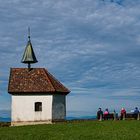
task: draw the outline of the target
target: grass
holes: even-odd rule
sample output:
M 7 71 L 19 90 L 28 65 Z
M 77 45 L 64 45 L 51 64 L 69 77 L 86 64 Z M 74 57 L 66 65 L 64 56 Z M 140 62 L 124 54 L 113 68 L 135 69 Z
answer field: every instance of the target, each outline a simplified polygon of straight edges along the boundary
M 61 123 L 50 125 L 39 125 L 30 126 L 10 127 L 0 127 L 0 140 L 139 140 L 140 138 L 140 121 L 130 120 L 128 121 L 105 121 L 101 122 L 95 121 L 85 121 L 77 122 Z

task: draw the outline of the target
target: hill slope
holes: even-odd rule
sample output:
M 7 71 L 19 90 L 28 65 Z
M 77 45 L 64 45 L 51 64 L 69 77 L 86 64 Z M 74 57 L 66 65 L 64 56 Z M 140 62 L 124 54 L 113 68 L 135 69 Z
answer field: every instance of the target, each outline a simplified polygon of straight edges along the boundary
M 53 140 L 101 140 L 134 140 L 139 139 L 140 135 L 140 122 L 138 121 L 106 121 L 102 122 L 94 121 L 82 121 L 82 122 L 62 123 L 57 124 L 53 125 L 41 125 L 31 126 L 13 127 L 9 127 L 11 128 L 5 127 L 6 128 L 2 127 L 0 129 L 0 139 L 5 140 Z

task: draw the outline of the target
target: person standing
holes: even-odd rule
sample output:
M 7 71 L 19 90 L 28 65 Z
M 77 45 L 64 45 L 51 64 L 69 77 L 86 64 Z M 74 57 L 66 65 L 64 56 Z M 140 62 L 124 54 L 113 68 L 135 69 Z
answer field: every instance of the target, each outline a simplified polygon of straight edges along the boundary
M 97 112 L 97 119 L 100 121 L 102 121 L 103 116 L 103 112 L 101 108 L 99 108 Z
M 125 120 L 126 116 L 126 112 L 125 108 L 122 108 L 121 111 L 121 120 Z
M 114 120 L 115 120 L 119 117 L 116 115 L 118 115 L 115 110 L 114 108 L 113 115 Z
M 138 107 L 135 107 L 134 114 L 134 118 L 137 120 L 139 120 L 139 111 Z

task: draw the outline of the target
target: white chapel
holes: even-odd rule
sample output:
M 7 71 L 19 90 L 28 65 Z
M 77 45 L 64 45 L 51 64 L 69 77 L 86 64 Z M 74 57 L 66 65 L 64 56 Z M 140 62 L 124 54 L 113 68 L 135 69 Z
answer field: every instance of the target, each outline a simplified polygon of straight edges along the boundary
M 43 68 L 32 68 L 31 65 L 32 63 L 36 63 L 38 62 L 35 55 L 31 42 L 30 37 L 30 33 L 28 37 L 29 39 L 23 55 L 22 62 L 28 64 L 28 68 L 11 68 L 10 72 L 8 89 L 9 95 L 10 93 L 12 98 L 11 113 L 11 126 L 20 125 L 40 124 L 47 123 L 51 123 L 57 121 L 64 121 L 66 116 L 66 96 L 70 91 L 62 84 L 51 74 L 49 73 L 47 69 Z

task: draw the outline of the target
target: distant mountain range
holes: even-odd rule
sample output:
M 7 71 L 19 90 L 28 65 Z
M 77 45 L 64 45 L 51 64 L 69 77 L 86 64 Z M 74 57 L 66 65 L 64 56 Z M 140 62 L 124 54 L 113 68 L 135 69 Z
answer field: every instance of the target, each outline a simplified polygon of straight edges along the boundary
M 1 118 L 0 116 L 0 122 L 10 122 L 11 120 L 11 118 Z
M 76 117 L 72 117 L 68 116 L 70 117 L 66 117 L 66 120 L 85 120 L 86 119 L 91 120 L 92 118 L 92 120 L 96 119 L 96 116 L 86 116 Z M 10 122 L 11 120 L 10 116 L 9 118 L 4 118 L 0 117 L 0 122 Z
M 9 110 L 0 110 L 0 122 L 10 122 L 11 120 L 10 115 L 11 117 L 11 111 Z
M 81 119 L 85 120 L 86 119 L 91 120 L 92 118 L 92 120 L 96 119 L 96 116 L 86 116 L 76 117 L 72 117 L 68 116 L 67 118 L 66 116 L 66 120 L 80 120 L 78 119 L 83 120 Z
M 0 122 L 10 122 L 11 120 L 10 115 L 11 117 L 11 111 L 7 110 L 0 110 Z M 77 117 L 73 116 L 68 116 L 67 115 L 66 120 L 72 120 L 85 119 L 96 119 L 96 116 L 75 116 Z

